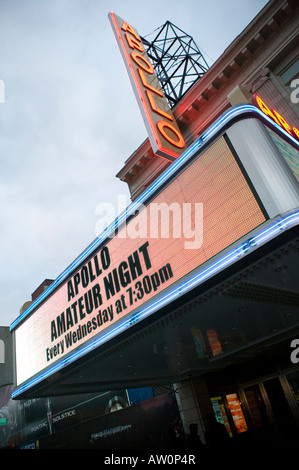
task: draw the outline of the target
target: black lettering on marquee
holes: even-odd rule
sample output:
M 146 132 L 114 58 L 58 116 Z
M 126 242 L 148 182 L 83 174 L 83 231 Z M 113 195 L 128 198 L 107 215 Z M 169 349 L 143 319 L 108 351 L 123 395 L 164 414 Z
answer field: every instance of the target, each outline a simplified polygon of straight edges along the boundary
M 160 270 L 159 268 L 159 275 L 162 283 L 163 283 L 169 279 L 169 278 L 173 276 L 173 275 L 170 264 L 168 262 L 167 265 L 163 266 Z
M 143 258 L 145 263 L 146 269 L 149 269 L 151 267 L 151 263 L 148 251 L 149 242 L 145 242 L 140 248 L 139 246 L 139 252 L 143 254 Z
M 147 241 L 137 250 L 127 257 L 127 261 L 122 261 L 117 268 L 115 268 L 104 277 L 103 280 L 105 291 L 107 301 L 108 300 L 120 291 L 121 287 L 125 287 L 138 277 L 143 274 L 143 268 L 141 262 L 143 260 L 146 269 L 149 269 L 151 266 L 148 250 L 149 243 Z
M 146 242 L 110 271 L 103 276 L 98 282 L 80 296 L 51 322 L 51 342 L 57 341 L 52 347 L 46 349 L 47 362 L 51 360 L 59 354 L 63 354 L 65 350 L 97 329 L 104 327 L 115 320 L 116 316 L 141 299 L 151 292 L 156 292 L 161 285 L 174 276 L 169 262 L 152 274 L 145 274 L 152 266 L 148 249 L 150 243 Z M 85 264 L 67 283 L 67 298 L 69 302 L 79 294 L 81 287 L 86 289 L 90 282 L 94 281 L 108 269 L 111 263 L 108 248 L 104 247 L 101 252 Z M 123 288 L 127 288 L 126 293 L 121 295 L 107 306 L 99 310 L 105 301 L 114 297 Z M 90 317 L 83 325 L 79 322 Z M 59 338 L 62 334 L 65 338 Z
M 68 297 L 68 301 L 69 301 L 76 296 L 75 295 L 73 288 L 72 281 L 70 281 L 72 280 L 68 281 L 67 286 Z
M 88 263 L 82 266 L 78 272 L 68 281 L 67 286 L 68 302 L 72 299 L 79 294 L 80 286 L 84 289 L 92 282 L 98 277 L 102 274 L 102 269 L 107 270 L 110 265 L 110 256 L 109 251 L 107 246 L 105 246 L 98 255 L 95 255 L 92 260 L 88 261 Z

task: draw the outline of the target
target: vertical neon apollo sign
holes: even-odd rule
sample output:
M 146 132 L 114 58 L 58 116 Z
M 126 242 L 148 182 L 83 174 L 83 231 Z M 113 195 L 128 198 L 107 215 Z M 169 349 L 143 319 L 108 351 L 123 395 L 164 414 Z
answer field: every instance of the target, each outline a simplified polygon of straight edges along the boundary
M 163 93 L 154 69 L 150 62 L 139 35 L 133 27 L 113 13 L 111 12 L 108 16 L 130 79 L 150 140 L 154 153 L 168 160 L 173 161 L 187 148 L 183 137 L 179 129 L 169 105 Z

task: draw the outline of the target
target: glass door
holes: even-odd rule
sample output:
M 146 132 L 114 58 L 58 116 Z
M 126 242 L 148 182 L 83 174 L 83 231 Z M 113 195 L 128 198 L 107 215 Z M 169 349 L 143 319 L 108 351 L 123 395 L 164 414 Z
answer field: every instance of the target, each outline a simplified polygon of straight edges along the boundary
M 280 381 L 278 377 L 276 377 L 262 382 L 266 391 L 271 407 L 274 419 L 276 424 L 283 429 L 287 429 L 295 424 L 294 416 L 290 408 L 283 389 Z
M 286 377 L 287 378 L 294 401 L 296 403 L 297 407 L 298 410 L 299 408 L 299 369 L 298 371 L 287 374 Z
M 296 421 L 298 428 L 299 426 L 299 370 L 291 372 L 289 372 L 285 377 L 286 382 L 285 385 L 285 390 L 289 392 L 287 396 L 288 396 L 288 399 L 290 407 Z
M 265 426 L 269 424 L 269 420 L 267 414 L 266 407 L 259 387 L 256 383 L 254 385 L 244 388 L 244 393 L 246 398 L 249 414 L 252 421 L 253 426 L 259 428 Z

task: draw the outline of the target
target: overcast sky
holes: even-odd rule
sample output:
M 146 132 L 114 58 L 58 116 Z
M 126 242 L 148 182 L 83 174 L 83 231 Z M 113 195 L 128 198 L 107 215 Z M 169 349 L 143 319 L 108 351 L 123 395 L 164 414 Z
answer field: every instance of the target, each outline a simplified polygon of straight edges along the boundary
M 0 157 L 1 161 L 0 182 L 0 326 L 9 326 L 19 314 L 20 307 L 31 298 L 31 293 L 47 278 L 55 279 L 95 238 L 98 219 L 95 208 L 102 202 L 113 204 L 117 213 L 118 194 L 129 197 L 127 186 L 115 177 L 125 161 L 147 136 L 146 131 L 107 16 L 111 10 L 130 23 L 142 36 L 146 36 L 169 20 L 193 37 L 210 66 L 267 2 L 263 0 L 151 0 L 0 0 L 0 79 L 5 86 L 5 102 L 0 104 Z

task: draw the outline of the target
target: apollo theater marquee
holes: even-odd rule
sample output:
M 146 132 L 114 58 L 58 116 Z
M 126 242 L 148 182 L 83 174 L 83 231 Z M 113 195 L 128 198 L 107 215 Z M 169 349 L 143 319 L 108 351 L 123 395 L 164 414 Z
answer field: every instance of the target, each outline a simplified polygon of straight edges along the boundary
M 299 199 L 296 169 L 284 161 L 269 141 L 269 132 L 275 133 L 279 145 L 288 149 L 288 155 L 298 153 L 299 146 L 295 135 L 266 115 L 263 109 L 249 105 L 242 105 L 230 109 L 188 147 L 165 98 L 137 30 L 111 12 L 109 18 L 135 94 L 155 154 L 173 163 L 128 207 L 103 234 L 97 237 L 29 308 L 12 323 L 11 329 L 14 333 L 16 357 L 16 385 L 13 398 L 34 397 L 102 390 L 113 387 L 152 384 L 159 378 L 160 383 L 181 380 L 190 376 L 194 367 L 193 351 L 182 368 L 172 360 L 175 355 L 175 346 L 180 340 L 185 346 L 187 356 L 192 340 L 192 329 L 199 321 L 201 303 L 196 311 L 188 310 L 180 324 L 180 335 L 174 336 L 170 327 L 176 312 L 194 298 L 204 294 L 221 280 L 233 275 L 269 243 L 294 230 L 299 222 Z M 194 224 L 200 212 L 203 232 L 201 243 L 195 247 L 189 246 L 183 236 L 177 237 L 173 226 L 168 237 L 161 236 L 163 222 L 149 210 L 154 204 L 175 204 L 182 209 L 186 203 L 190 209 L 189 213 L 180 212 L 181 217 L 190 217 Z M 138 238 L 128 236 L 133 227 L 147 225 L 156 228 L 154 237 L 147 233 Z M 209 367 L 209 362 L 206 357 L 196 365 L 197 369 Z M 164 353 L 159 353 L 162 343 Z

